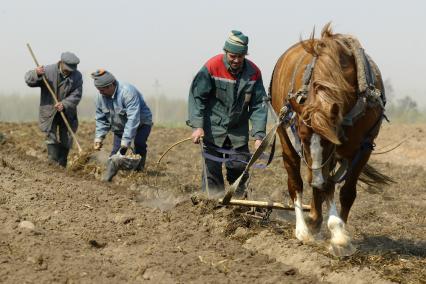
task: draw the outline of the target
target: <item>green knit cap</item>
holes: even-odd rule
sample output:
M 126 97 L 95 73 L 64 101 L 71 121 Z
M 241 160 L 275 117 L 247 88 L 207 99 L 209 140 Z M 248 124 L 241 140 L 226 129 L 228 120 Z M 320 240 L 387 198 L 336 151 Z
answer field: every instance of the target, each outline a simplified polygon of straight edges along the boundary
M 227 40 L 226 41 L 224 46 L 224 50 L 232 53 L 239 54 L 247 54 L 248 48 L 248 37 L 241 32 L 240 31 L 232 30 Z

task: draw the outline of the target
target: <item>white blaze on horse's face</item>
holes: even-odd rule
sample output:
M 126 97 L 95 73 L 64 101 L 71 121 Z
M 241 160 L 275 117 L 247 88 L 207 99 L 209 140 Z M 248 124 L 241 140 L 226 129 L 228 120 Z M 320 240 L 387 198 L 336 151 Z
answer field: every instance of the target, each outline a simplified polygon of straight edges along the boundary
M 325 183 L 324 177 L 322 172 L 323 156 L 323 148 L 321 145 L 321 136 L 315 133 L 313 133 L 311 137 L 310 148 L 312 163 L 311 168 L 312 166 L 312 181 L 311 186 L 317 188 L 322 189 Z

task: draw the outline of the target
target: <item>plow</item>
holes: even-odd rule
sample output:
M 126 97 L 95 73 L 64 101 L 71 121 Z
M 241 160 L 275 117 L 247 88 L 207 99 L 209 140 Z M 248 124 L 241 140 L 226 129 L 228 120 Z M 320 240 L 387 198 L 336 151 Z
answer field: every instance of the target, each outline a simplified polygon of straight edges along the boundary
M 243 214 L 245 216 L 260 220 L 261 224 L 265 225 L 269 223 L 270 219 L 270 215 L 272 214 L 273 209 L 280 210 L 290 211 L 294 211 L 295 207 L 294 206 L 286 205 L 284 203 L 269 201 L 261 201 L 241 199 L 230 199 L 226 205 L 227 206 L 232 206 L 247 207 L 251 209 Z M 302 211 L 310 211 L 310 205 L 302 205 Z M 221 197 L 218 201 L 220 205 L 225 205 Z
M 253 200 L 237 199 L 232 199 L 226 204 L 223 203 L 223 199 L 218 199 L 219 203 L 224 205 L 235 206 L 253 207 L 260 208 L 271 209 L 285 210 L 290 211 L 294 210 L 294 206 L 285 205 L 284 203 L 268 201 L 257 201 Z M 310 209 L 310 205 L 303 205 L 302 207 L 303 211 L 309 211 Z
M 277 210 L 294 211 L 295 207 L 292 205 L 287 205 L 281 202 L 252 200 L 244 199 L 236 199 L 232 198 L 237 186 L 241 183 L 241 179 L 237 179 L 225 193 L 224 197 L 217 200 L 220 206 L 234 206 L 251 208 L 245 214 L 245 215 L 252 218 L 259 219 L 264 223 L 268 222 L 273 209 Z M 271 129 L 259 148 L 255 152 L 252 158 L 246 168 L 246 172 L 260 156 L 261 152 L 267 147 L 272 144 L 275 136 L 276 126 Z M 178 145 L 191 140 L 191 136 L 173 144 L 162 154 L 157 162 L 157 166 L 170 150 Z M 202 140 L 200 142 L 201 154 L 201 158 L 203 166 L 203 174 L 206 175 L 205 159 L 202 153 L 203 149 Z M 310 211 L 311 207 L 312 206 L 303 204 L 301 209 L 304 211 Z M 198 203 L 197 199 L 194 195 L 191 199 L 194 205 Z M 207 197 L 211 198 L 207 185 L 206 190 Z

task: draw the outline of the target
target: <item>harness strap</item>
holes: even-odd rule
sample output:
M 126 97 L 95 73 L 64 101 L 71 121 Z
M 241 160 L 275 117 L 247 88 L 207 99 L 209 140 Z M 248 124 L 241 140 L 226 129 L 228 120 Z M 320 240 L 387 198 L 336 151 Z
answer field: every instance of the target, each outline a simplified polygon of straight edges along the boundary
M 363 48 L 361 48 L 360 51 L 361 54 L 364 62 L 364 70 L 366 77 L 367 85 L 368 87 L 375 86 L 375 76 L 373 76 L 372 68 Z
M 296 101 L 300 104 L 301 104 L 306 100 L 308 92 L 309 85 L 312 77 L 313 70 L 315 66 L 317 58 L 315 55 L 307 66 L 305 70 L 302 78 L 302 82 L 303 84 L 296 94 Z
M 366 106 L 366 100 L 363 96 L 359 96 L 355 105 L 344 117 L 342 121 L 342 126 L 352 126 L 355 122 L 357 120 L 365 114 Z
M 367 87 L 365 90 L 360 90 L 360 95 L 366 97 L 367 102 L 369 106 L 373 106 L 377 104 L 379 104 L 382 109 L 384 109 L 385 99 L 384 100 L 384 95 L 380 90 L 375 87 L 376 82 L 373 68 L 371 67 L 372 62 L 370 62 L 371 59 L 366 55 L 364 49 L 360 47 L 360 54 L 361 54 L 364 67 L 365 76 Z
M 248 163 L 247 161 L 233 157 L 219 157 L 209 153 L 203 150 L 202 154 L 204 158 L 209 160 L 222 163 L 231 162 L 237 162 L 242 163 L 247 165 Z M 229 155 L 236 155 L 251 156 L 251 153 L 237 151 L 234 149 L 229 149 L 221 148 L 211 144 L 207 144 L 206 147 L 220 154 Z M 275 140 L 275 136 L 271 148 L 271 153 L 268 155 L 266 155 L 262 152 L 258 159 L 267 160 L 266 164 L 254 164 L 253 167 L 259 169 L 263 169 L 267 167 L 272 161 L 274 156 L 276 139 Z
M 294 96 L 293 91 L 294 93 L 294 86 L 295 82 L 296 74 L 299 68 L 301 63 L 306 55 L 306 53 L 304 53 L 299 59 L 296 64 L 292 74 L 292 78 L 290 88 L 288 95 L 288 97 Z
M 378 119 L 371 129 L 368 132 L 354 158 L 350 166 L 347 170 L 344 176 L 343 174 L 342 176 L 338 182 L 339 182 L 345 179 L 356 166 L 360 160 L 365 154 L 368 151 L 373 151 L 375 146 L 376 145 L 372 142 L 374 138 L 371 134 L 375 132 L 380 127 L 382 119 L 385 117 L 383 113 Z
M 296 73 L 302 60 L 305 56 L 307 54 L 303 54 L 305 55 L 301 56 L 294 70 L 291 84 L 291 88 L 289 92 L 287 98 L 287 102 L 291 99 L 295 98 L 297 103 L 302 104 L 303 104 L 307 97 L 309 86 L 312 76 L 313 70 L 315 66 L 317 58 L 315 55 L 310 62 L 306 67 L 302 78 L 302 85 L 296 93 L 293 93 L 295 78 Z
M 290 139 L 290 141 L 295 151 L 296 151 L 300 158 L 304 157 L 303 156 L 302 149 L 302 145 L 299 137 L 297 131 L 296 126 L 294 121 L 290 126 L 290 131 L 287 131 L 287 133 Z
M 361 146 L 352 162 L 348 172 L 352 171 L 355 166 L 357 165 L 360 160 L 368 150 L 373 151 L 375 146 L 372 142 L 371 144 L 371 139 L 367 138 L 361 143 Z
M 337 162 L 340 164 L 340 165 L 338 169 L 334 173 L 331 177 L 331 178 L 335 183 L 339 183 L 344 180 L 346 176 L 349 169 L 348 168 L 348 161 L 347 159 L 343 159 Z
M 218 157 L 211 154 L 207 153 L 204 151 L 203 150 L 202 154 L 204 158 L 209 160 L 221 163 L 233 162 L 237 162 L 248 165 L 248 163 L 247 161 L 235 158 L 227 157 Z M 265 164 L 255 164 L 254 163 L 253 168 L 262 169 L 266 168 L 266 167 L 271 163 L 269 162 L 273 160 L 269 158 L 273 155 L 266 157 L 266 155 L 263 155 L 259 158 L 262 159 L 266 159 L 269 161 Z

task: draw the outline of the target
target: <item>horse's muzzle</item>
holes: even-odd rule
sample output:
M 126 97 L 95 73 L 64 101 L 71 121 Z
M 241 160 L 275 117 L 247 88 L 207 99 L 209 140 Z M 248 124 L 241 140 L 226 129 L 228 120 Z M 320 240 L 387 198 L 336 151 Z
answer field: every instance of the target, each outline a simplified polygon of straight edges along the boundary
M 324 189 L 326 182 L 323 176 L 322 169 L 318 169 L 316 170 L 312 170 L 312 179 L 311 186 L 314 188 L 320 189 L 320 190 Z

